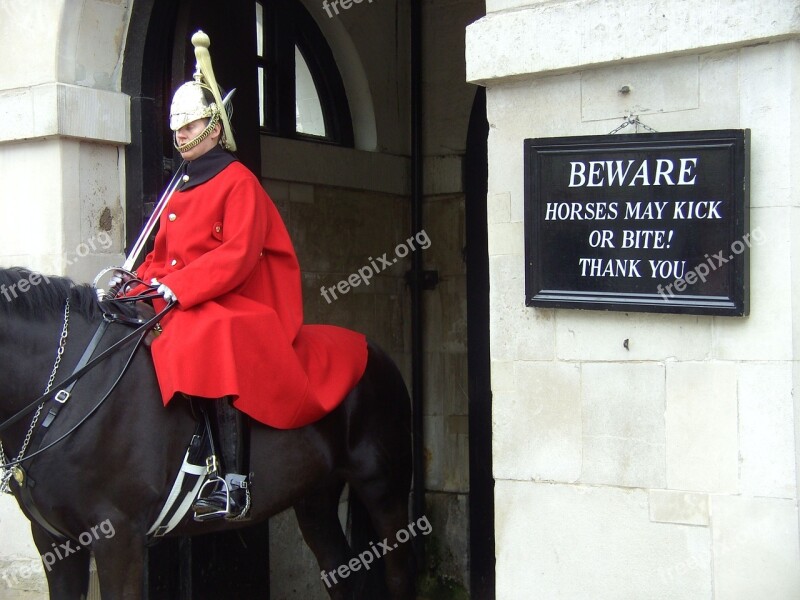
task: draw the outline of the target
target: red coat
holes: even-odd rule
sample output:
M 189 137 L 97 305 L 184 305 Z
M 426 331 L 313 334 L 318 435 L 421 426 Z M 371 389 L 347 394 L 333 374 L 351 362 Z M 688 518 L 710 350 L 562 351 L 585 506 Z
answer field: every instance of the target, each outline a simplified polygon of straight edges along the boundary
M 235 397 L 235 406 L 255 419 L 277 428 L 297 428 L 319 419 L 337 406 L 361 378 L 368 359 L 364 335 L 334 326 L 304 326 L 299 265 L 285 225 L 257 178 L 242 163 L 222 161 L 223 169 L 207 181 L 174 194 L 162 216 L 154 248 L 136 272 L 144 282 L 156 278 L 175 293 L 179 305 L 162 321 L 163 333 L 154 340 L 151 350 L 165 406 L 177 392 L 206 398 Z M 220 163 L 217 151 L 206 164 Z

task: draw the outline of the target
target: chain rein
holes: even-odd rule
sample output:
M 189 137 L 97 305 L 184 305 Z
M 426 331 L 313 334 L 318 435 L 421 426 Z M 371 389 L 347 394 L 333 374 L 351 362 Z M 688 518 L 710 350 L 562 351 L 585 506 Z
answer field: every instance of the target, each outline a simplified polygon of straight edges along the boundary
M 68 336 L 70 309 L 69 299 L 67 299 L 65 304 L 64 315 L 64 322 L 60 337 L 57 354 L 52 371 L 48 380 L 44 394 L 48 393 L 52 387 L 64 353 Z M 35 412 L 19 453 L 14 461 L 20 461 L 24 456 L 44 406 L 46 402 L 42 402 Z M 13 468 L 4 469 L 0 467 L 0 492 L 10 494 L 10 480 L 13 474 Z M 0 466 L 8 462 L 1 440 L 0 443 Z

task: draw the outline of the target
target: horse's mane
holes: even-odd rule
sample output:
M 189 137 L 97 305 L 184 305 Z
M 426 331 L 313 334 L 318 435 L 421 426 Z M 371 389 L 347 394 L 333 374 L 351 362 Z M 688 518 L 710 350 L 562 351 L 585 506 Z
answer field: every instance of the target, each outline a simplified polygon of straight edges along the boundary
M 77 284 L 68 278 L 43 275 L 21 267 L 0 269 L 0 315 L 12 315 L 32 319 L 63 313 L 66 299 L 70 298 L 70 311 L 79 313 L 90 319 L 98 317 L 103 311 L 93 288 L 86 284 Z

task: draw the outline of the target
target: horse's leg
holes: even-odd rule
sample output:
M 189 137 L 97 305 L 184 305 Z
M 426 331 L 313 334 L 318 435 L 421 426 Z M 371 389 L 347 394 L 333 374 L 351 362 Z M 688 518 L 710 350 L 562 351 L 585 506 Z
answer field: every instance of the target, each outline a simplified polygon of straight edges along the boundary
M 346 565 L 351 557 L 351 552 L 339 520 L 338 511 L 339 501 L 345 482 L 337 482 L 329 487 L 311 493 L 293 506 L 304 540 L 316 557 L 321 570 L 320 576 L 330 597 L 335 600 L 343 600 L 350 597 L 352 586 L 350 579 L 340 577 L 336 570 L 342 565 Z
M 101 537 L 92 545 L 95 555 L 99 579 L 101 596 L 103 600 L 140 600 L 144 594 L 144 565 L 145 555 L 144 536 L 138 533 L 130 526 L 126 527 L 121 524 L 123 517 L 116 519 L 117 524 L 106 537 Z M 115 522 L 109 519 L 109 523 Z
M 389 596 L 393 600 L 415 600 L 415 561 L 411 539 L 421 534 L 415 530 L 411 531 L 408 512 L 408 493 L 397 489 L 388 481 L 381 479 L 372 479 L 368 481 L 355 484 L 356 493 L 368 512 L 378 537 L 375 541 L 375 548 L 379 548 L 385 566 L 386 580 Z M 405 542 L 400 541 L 398 535 L 404 531 L 407 538 Z
M 54 537 L 48 532 L 33 521 L 31 527 L 34 542 L 42 558 L 49 589 L 49 596 L 51 600 L 78 600 L 86 597 L 88 591 L 90 554 L 77 543 L 62 541 Z

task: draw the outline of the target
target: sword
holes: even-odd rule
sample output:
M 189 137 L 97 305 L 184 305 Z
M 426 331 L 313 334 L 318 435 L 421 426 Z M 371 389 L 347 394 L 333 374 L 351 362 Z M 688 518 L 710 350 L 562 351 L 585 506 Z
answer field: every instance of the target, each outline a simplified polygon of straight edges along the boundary
M 116 298 L 124 285 L 112 295 L 106 290 L 97 287 L 99 281 L 109 273 L 115 273 L 120 270 L 131 278 L 136 278 L 132 271 L 140 255 L 146 244 L 148 239 L 165 208 L 181 181 L 179 174 L 185 161 L 182 161 L 156 205 L 125 260 L 121 267 L 108 267 L 100 271 L 94 280 L 93 285 L 100 301 Z
M 143 228 L 137 240 L 132 247 L 127 257 L 120 270 L 131 272 L 146 244 L 148 239 L 165 208 L 181 181 L 179 174 L 186 161 L 182 161 L 161 197 L 155 206 L 153 211 Z

